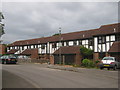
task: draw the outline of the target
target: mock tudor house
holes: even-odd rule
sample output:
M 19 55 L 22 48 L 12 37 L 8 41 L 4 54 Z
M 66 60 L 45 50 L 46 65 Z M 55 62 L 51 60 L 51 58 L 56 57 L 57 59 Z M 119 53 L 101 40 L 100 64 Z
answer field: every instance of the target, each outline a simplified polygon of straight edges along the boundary
M 93 56 L 94 60 L 96 60 L 105 56 L 111 55 L 115 54 L 116 56 L 116 53 L 120 53 L 120 48 L 113 46 L 119 44 L 120 46 L 120 29 L 119 27 L 120 23 L 114 23 L 116 24 L 103 25 L 99 28 L 95 29 L 82 31 L 76 32 L 67 33 L 54 36 L 39 38 L 26 40 L 16 41 L 8 45 L 7 50 L 7 54 L 11 54 L 26 55 L 31 56 L 31 58 L 37 58 L 41 59 L 42 58 L 46 59 L 50 59 L 50 61 L 53 65 L 57 61 L 55 60 L 59 58 L 55 56 L 58 56 L 59 54 L 63 55 L 61 57 L 63 61 L 69 62 L 67 59 L 74 62 L 74 64 L 80 64 L 82 58 L 81 57 L 79 50 L 78 51 L 80 45 L 83 45 L 84 47 L 92 49 L 94 51 Z M 74 56 L 73 58 L 69 55 L 73 55 Z M 67 58 L 66 56 L 67 54 Z

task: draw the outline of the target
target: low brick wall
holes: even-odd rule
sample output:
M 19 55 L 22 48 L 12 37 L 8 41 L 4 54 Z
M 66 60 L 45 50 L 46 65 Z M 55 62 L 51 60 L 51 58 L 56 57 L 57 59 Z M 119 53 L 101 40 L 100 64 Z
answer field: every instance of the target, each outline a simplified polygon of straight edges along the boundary
M 49 61 L 49 60 L 37 59 L 18 59 L 18 63 L 48 63 Z

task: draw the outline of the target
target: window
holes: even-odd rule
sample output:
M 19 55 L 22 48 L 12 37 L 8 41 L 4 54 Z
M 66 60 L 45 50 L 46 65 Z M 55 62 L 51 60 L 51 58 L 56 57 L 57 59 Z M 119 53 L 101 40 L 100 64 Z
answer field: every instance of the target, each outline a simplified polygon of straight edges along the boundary
M 111 39 L 110 37 L 111 41 L 115 41 L 115 35 L 111 35 L 111 37 L 110 35 Z
M 110 40 L 109 36 L 106 36 L 106 41 L 110 41 Z
M 31 49 L 31 46 L 29 46 L 29 49 Z
M 69 46 L 69 42 L 66 42 L 66 46 Z
M 22 50 L 24 50 L 24 46 L 22 46 Z
M 56 48 L 57 47 L 56 43 L 52 43 L 52 48 Z
M 20 49 L 20 46 L 18 46 L 18 49 Z
M 38 48 L 38 45 L 36 45 L 36 48 Z
M 90 47 L 91 46 L 93 45 L 93 42 L 91 38 L 88 43 Z
M 33 48 L 35 48 L 35 45 L 33 45 Z
M 82 45 L 82 41 L 80 39 L 79 44 L 80 45 Z
M 77 45 L 77 41 L 73 41 L 73 45 Z
M 104 36 L 99 36 L 98 38 L 98 42 L 99 44 L 107 42 L 106 41 L 106 37 Z
M 102 36 L 98 37 L 98 42 L 99 44 L 102 43 L 102 37 L 100 37 Z
M 62 46 L 64 46 L 64 42 L 62 42 Z
M 43 45 L 45 44 L 41 45 L 41 49 L 45 49 L 45 45 Z
M 120 34 L 116 35 L 117 42 L 118 41 L 120 41 Z

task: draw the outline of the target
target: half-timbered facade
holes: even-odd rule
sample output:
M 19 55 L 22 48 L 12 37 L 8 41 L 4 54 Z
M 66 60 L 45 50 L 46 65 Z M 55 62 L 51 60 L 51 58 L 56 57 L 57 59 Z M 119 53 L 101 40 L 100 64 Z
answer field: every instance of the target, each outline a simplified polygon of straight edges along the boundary
M 104 54 L 105 55 L 109 50 L 114 42 L 119 41 L 120 41 L 120 34 L 119 27 L 119 23 L 114 24 L 104 25 L 99 28 L 90 30 L 81 31 L 77 32 L 67 33 L 59 35 L 48 37 L 38 38 L 34 39 L 26 40 L 17 41 L 12 43 L 7 47 L 7 52 L 9 53 L 12 49 L 16 49 L 19 51 L 12 53 L 15 54 L 23 54 L 21 53 L 26 51 L 25 50 L 29 49 L 33 50 L 31 49 L 38 49 L 38 53 L 39 57 L 41 55 L 51 55 L 57 50 L 61 47 L 64 46 L 78 46 L 82 45 L 87 48 L 89 48 L 93 50 L 94 50 L 95 55 L 93 56 L 98 57 L 102 54 Z

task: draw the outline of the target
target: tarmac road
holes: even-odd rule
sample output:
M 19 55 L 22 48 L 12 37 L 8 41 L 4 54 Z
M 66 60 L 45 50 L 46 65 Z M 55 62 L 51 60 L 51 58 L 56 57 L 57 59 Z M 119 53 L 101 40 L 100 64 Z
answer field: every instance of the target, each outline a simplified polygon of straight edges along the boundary
M 90 69 L 80 69 L 81 72 L 77 72 L 67 71 L 55 69 L 46 68 L 46 65 L 36 64 L 20 64 L 18 65 L 4 65 L 2 66 L 3 72 L 2 74 L 3 88 L 118 88 L 118 71 L 98 70 Z

